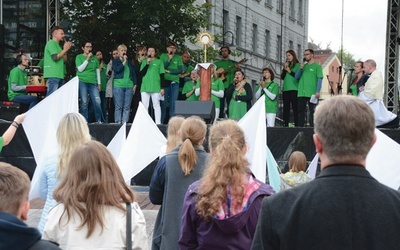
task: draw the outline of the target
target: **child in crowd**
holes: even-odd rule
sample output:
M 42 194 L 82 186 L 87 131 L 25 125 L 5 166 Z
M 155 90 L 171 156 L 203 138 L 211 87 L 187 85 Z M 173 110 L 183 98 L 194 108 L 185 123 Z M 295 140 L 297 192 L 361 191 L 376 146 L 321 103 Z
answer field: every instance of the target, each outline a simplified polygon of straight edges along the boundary
M 281 182 L 280 189 L 283 190 L 291 188 L 307 182 L 311 181 L 311 179 L 304 171 L 306 170 L 307 166 L 306 157 L 304 153 L 300 151 L 294 151 L 291 155 L 289 159 L 289 170 L 286 174 L 281 174 Z

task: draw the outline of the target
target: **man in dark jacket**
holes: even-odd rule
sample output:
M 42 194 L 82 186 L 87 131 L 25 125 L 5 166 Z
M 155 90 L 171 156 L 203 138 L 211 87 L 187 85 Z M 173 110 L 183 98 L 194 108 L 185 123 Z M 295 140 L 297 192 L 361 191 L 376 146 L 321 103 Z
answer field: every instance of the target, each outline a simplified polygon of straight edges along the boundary
M 49 241 L 41 240 L 41 235 L 38 229 L 29 227 L 23 222 L 27 217 L 30 206 L 28 199 L 28 196 L 30 188 L 30 181 L 28 175 L 21 170 L 6 163 L 0 163 L 0 249 L 48 249 L 46 250 L 60 249 L 57 245 Z
M 380 183 L 372 177 L 365 167 L 367 154 L 376 140 L 374 114 L 367 104 L 360 99 L 350 96 L 337 96 L 320 103 L 316 110 L 314 119 L 315 123 L 313 140 L 321 161 L 321 173 L 315 180 L 264 199 L 255 235 L 251 249 L 386 249 L 399 249 L 400 239 L 392 236 L 400 233 L 400 193 Z

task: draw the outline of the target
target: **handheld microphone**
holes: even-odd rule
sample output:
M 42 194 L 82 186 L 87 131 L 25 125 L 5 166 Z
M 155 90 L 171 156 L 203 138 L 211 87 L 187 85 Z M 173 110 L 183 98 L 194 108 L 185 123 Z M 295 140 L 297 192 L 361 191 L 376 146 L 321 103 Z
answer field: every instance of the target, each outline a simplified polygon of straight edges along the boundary
M 148 55 L 148 58 L 152 58 L 152 55 Z
M 174 53 L 171 51 L 170 50 L 169 55 L 172 55 Z
M 266 81 L 266 77 L 263 77 L 263 81 Z
M 123 53 L 123 56 L 126 56 L 126 53 Z
M 144 54 L 141 54 L 142 57 L 144 57 Z
M 303 58 L 303 62 L 306 63 L 307 62 L 306 58 Z

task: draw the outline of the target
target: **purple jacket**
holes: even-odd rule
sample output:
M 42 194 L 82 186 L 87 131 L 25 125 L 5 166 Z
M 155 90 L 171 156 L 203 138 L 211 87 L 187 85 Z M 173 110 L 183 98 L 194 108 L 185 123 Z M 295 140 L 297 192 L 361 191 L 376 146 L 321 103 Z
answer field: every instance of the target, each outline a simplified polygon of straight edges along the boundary
M 198 188 L 202 180 L 195 182 L 189 186 L 184 199 L 180 238 L 179 243 L 180 249 L 250 249 L 252 241 L 255 231 L 263 198 L 275 193 L 273 189 L 269 185 L 262 183 L 258 190 L 251 194 L 248 201 L 249 205 L 247 210 L 226 219 L 222 219 L 214 218 L 209 222 L 204 221 L 196 212 L 196 197 Z

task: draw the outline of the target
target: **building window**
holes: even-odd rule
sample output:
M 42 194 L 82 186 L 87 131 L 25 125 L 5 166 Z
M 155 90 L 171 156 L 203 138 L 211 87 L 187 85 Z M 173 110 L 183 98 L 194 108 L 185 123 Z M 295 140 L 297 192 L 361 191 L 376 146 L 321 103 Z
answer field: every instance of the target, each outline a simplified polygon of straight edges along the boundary
M 265 2 L 265 6 L 271 9 L 273 8 L 272 4 L 272 0 L 266 0 Z
M 294 20 L 295 18 L 295 7 L 294 0 L 290 0 L 290 6 L 289 17 Z
M 227 10 L 223 10 L 223 32 L 225 32 L 229 30 L 229 12 Z
M 252 48 L 254 53 L 258 52 L 257 51 L 258 37 L 258 26 L 255 24 L 253 24 L 253 34 L 252 39 L 253 37 L 252 41 L 253 39 Z
M 297 47 L 297 56 L 299 59 L 299 61 L 302 55 L 302 49 L 300 44 L 298 44 Z
M 236 44 L 237 46 L 241 46 L 242 27 L 242 18 L 240 16 L 236 16 Z
M 289 40 L 289 49 L 293 49 L 292 50 L 294 49 L 293 45 L 294 47 L 293 42 L 294 41 Z
M 282 57 L 282 38 L 279 34 L 277 37 L 277 60 L 280 61 L 281 61 Z
M 265 55 L 268 59 L 270 55 L 270 32 L 271 31 L 267 30 L 265 32 Z
M 303 12 L 303 0 L 299 0 L 298 15 L 298 20 L 301 22 L 303 22 L 304 15 Z
M 282 13 L 283 13 L 283 0 L 277 0 L 277 12 Z

